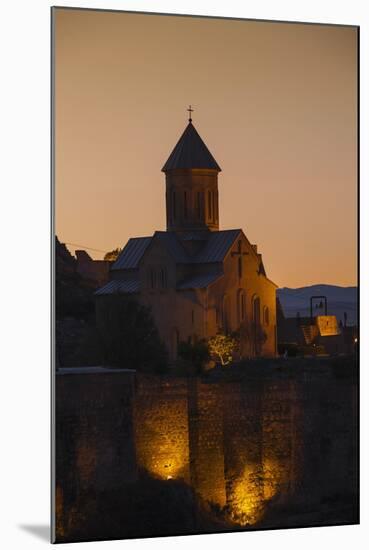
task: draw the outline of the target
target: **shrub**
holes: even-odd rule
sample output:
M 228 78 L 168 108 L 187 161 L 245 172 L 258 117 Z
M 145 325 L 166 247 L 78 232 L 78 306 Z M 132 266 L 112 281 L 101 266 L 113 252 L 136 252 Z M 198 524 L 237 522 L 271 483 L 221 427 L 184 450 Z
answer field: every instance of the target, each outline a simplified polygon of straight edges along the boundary
M 142 305 L 130 297 L 115 294 L 98 298 L 97 309 L 97 326 L 105 363 L 116 367 L 136 369 L 148 373 L 164 373 L 167 369 L 167 355 L 165 347 L 161 340 L 149 308 Z

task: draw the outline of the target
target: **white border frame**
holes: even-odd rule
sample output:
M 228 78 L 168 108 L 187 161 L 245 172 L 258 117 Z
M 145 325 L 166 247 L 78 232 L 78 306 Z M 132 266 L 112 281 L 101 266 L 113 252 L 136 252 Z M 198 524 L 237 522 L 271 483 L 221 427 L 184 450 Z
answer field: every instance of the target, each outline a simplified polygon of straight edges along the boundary
M 53 4 L 46 0 L 19 0 L 2 5 L 1 51 L 3 55 L 1 95 L 1 165 L 2 180 L 1 222 L 3 273 L 2 294 L 6 309 L 1 318 L 3 342 L 2 381 L 2 481 L 1 515 L 3 519 L 2 542 L 5 548 L 35 548 L 46 542 L 20 526 L 34 526 L 33 532 L 44 533 L 49 520 L 49 468 L 50 462 L 49 413 L 50 355 L 49 350 L 50 318 L 49 294 L 50 246 L 50 155 L 50 8 Z M 54 5 L 169 13 L 360 25 L 361 49 L 360 79 L 361 97 L 361 282 L 361 525 L 199 536 L 90 543 L 96 547 L 123 544 L 128 548 L 149 546 L 155 548 L 176 544 L 177 548 L 190 544 L 197 548 L 209 543 L 218 547 L 232 544 L 237 548 L 256 544 L 260 548 L 307 548 L 334 545 L 335 549 L 351 547 L 365 548 L 365 537 L 369 538 L 368 490 L 368 476 L 365 465 L 369 463 L 367 425 L 368 411 L 366 363 L 369 358 L 368 318 L 369 296 L 365 281 L 369 279 L 368 256 L 364 249 L 369 223 L 364 215 L 368 208 L 368 121 L 367 99 L 369 95 L 368 74 L 369 21 L 364 0 L 342 2 L 331 0 L 279 0 L 231 1 L 179 0 L 166 1 L 118 0 L 69 2 L 61 0 Z

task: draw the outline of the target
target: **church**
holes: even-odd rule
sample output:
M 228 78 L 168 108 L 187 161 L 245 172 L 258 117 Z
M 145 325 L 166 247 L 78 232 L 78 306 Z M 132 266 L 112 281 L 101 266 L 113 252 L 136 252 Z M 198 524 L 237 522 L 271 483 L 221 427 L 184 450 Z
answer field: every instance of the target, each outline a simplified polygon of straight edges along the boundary
M 110 281 L 96 292 L 97 298 L 109 294 L 119 293 L 135 297 L 143 304 L 149 306 L 171 361 L 176 361 L 178 344 L 183 341 L 194 342 L 214 336 L 218 333 L 227 334 L 237 333 L 239 338 L 238 358 L 261 356 L 266 357 L 276 356 L 277 350 L 276 315 L 276 286 L 267 276 L 263 260 L 255 244 L 251 244 L 241 229 L 219 230 L 219 208 L 218 177 L 221 169 L 192 123 L 190 107 L 190 117 L 186 128 L 161 170 L 165 175 L 166 231 L 157 231 L 151 236 L 130 238 L 110 270 Z

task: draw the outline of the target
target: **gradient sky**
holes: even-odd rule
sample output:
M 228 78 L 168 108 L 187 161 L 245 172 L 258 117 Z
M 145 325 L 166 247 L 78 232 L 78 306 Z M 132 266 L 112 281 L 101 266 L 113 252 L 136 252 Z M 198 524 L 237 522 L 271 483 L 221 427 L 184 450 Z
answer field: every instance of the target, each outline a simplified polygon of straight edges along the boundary
M 187 105 L 194 105 L 193 123 L 222 169 L 219 179 L 221 229 L 242 228 L 251 242 L 258 244 L 269 277 L 280 286 L 296 287 L 319 283 L 356 285 L 357 213 L 357 33 L 355 28 L 106 12 L 58 9 L 55 13 L 55 42 L 56 232 L 61 242 L 74 243 L 105 251 L 125 244 L 129 237 L 149 235 L 165 228 L 165 179 L 161 169 L 187 123 Z M 103 253 L 88 251 L 94 258 L 101 258 Z

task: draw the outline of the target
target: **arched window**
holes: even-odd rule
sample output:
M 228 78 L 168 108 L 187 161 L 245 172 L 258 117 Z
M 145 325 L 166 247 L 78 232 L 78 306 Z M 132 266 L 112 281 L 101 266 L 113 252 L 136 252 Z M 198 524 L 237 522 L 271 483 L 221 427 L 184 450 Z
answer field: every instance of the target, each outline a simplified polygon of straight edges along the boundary
M 167 272 L 165 267 L 164 267 L 160 269 L 160 285 L 163 289 L 167 288 Z
M 216 308 L 215 311 L 216 322 L 217 328 L 220 324 L 220 321 L 219 308 Z
M 172 193 L 172 212 L 173 220 L 177 219 L 176 218 L 176 193 L 174 190 Z
M 260 299 L 256 294 L 253 299 L 253 319 L 254 323 L 259 323 L 260 325 Z
M 230 307 L 229 296 L 225 295 L 224 295 L 223 299 L 222 308 L 222 318 L 223 330 L 225 334 L 229 333 L 231 327 L 230 326 Z
M 264 324 L 268 326 L 269 324 L 269 309 L 268 307 L 264 307 L 264 312 L 263 310 L 264 316 Z
M 156 285 L 156 274 L 154 268 L 150 268 L 149 271 L 149 285 L 151 289 L 154 289 Z
M 212 195 L 211 191 L 208 191 L 208 217 L 211 221 L 212 217 Z
M 188 192 L 184 191 L 184 218 L 187 219 L 188 215 L 188 210 L 187 197 L 187 193 Z
M 240 325 L 246 318 L 246 299 L 245 292 L 242 288 L 238 291 L 237 298 L 237 309 L 238 321 Z
M 260 312 L 260 299 L 256 294 L 253 299 L 252 316 L 253 324 L 252 322 L 253 329 L 254 351 L 255 355 L 260 355 L 262 347 L 262 340 Z
M 201 196 L 200 192 L 197 192 L 196 197 L 196 205 L 197 219 L 200 220 L 201 218 Z

